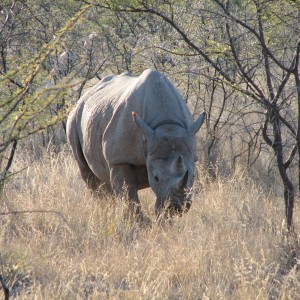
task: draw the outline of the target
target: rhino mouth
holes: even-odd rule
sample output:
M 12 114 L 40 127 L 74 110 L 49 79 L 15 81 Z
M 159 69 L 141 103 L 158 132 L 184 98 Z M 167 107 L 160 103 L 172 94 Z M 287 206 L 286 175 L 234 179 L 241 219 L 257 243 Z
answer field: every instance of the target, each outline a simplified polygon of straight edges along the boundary
M 168 201 L 168 209 L 174 213 L 174 214 L 178 214 L 182 215 L 182 213 L 185 213 L 190 209 L 191 205 L 191 201 L 188 196 L 185 190 L 179 190 L 177 189 L 173 191 L 170 198 L 170 201 Z
M 192 204 L 190 201 L 186 201 L 182 204 L 177 202 L 178 203 L 171 203 L 167 206 L 167 210 L 168 210 L 171 216 L 177 215 L 182 216 L 182 214 L 188 212 L 191 207 L 191 203 Z
M 157 198 L 156 205 L 157 210 L 156 208 L 157 217 L 161 219 L 161 217 L 166 219 L 171 218 L 175 216 L 180 216 L 180 218 L 183 214 L 188 212 L 191 207 L 192 203 L 191 197 L 189 195 L 185 190 L 178 190 L 176 189 L 169 193 L 169 194 L 164 200 L 160 198 Z
M 191 201 L 185 201 L 182 203 L 181 203 L 178 201 L 168 201 L 166 205 L 165 206 L 165 210 L 166 216 L 172 217 L 175 216 L 180 216 L 180 218 L 183 214 L 188 212 L 191 206 Z

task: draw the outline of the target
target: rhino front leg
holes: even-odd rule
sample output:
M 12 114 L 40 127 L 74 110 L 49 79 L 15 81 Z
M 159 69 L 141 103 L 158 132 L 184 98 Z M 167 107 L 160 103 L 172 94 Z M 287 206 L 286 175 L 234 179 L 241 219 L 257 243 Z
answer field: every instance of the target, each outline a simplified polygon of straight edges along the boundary
M 120 165 L 116 165 L 111 168 L 110 173 L 110 179 L 113 191 L 118 196 L 125 196 L 125 200 L 128 204 L 130 212 L 134 212 L 138 215 L 141 215 L 141 205 L 139 200 L 137 190 L 138 192 L 138 181 L 134 167 L 129 164 L 124 164 Z

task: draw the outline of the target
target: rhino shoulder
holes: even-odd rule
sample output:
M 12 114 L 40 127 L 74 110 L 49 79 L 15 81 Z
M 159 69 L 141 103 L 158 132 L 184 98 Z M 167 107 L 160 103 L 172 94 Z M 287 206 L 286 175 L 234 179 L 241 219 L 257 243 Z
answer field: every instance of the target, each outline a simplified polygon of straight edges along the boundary
M 146 69 L 140 76 L 140 78 L 145 80 L 146 81 L 159 81 L 165 78 L 165 76 L 158 71 L 154 69 Z

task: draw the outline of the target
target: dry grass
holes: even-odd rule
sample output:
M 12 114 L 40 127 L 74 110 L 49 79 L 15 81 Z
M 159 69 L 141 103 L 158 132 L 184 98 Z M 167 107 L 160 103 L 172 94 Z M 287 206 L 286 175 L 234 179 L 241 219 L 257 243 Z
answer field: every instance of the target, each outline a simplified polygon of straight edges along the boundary
M 210 181 L 200 169 L 198 183 L 202 192 L 195 194 L 193 206 L 189 213 L 175 221 L 172 226 L 139 228 L 137 224 L 124 222 L 122 202 L 113 203 L 112 199 L 95 199 L 89 194 L 80 178 L 75 164 L 68 151 L 63 151 L 58 155 L 47 155 L 41 160 L 30 164 L 26 171 L 19 174 L 7 184 L 1 199 L 1 211 L 45 210 L 41 212 L 5 215 L 0 216 L 0 246 L 1 256 L 0 269 L 15 299 L 300 299 L 299 250 L 296 237 L 284 234 L 282 199 L 267 195 L 240 170 L 229 178 Z M 154 199 L 150 191 L 142 191 L 141 196 L 144 210 L 148 216 L 153 217 Z M 19 156 L 15 168 L 26 164 L 26 159 Z M 1 298 L 4 291 L 0 290 Z

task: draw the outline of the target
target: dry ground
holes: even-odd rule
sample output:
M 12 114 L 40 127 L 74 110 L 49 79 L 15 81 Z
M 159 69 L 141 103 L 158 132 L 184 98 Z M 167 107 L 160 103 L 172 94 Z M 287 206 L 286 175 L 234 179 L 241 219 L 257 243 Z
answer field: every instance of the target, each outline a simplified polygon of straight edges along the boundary
M 113 204 L 113 199 L 94 199 L 86 189 L 78 173 L 76 164 L 66 149 L 57 155 L 44 155 L 43 159 L 29 163 L 26 155 L 19 155 L 15 164 L 16 169 L 28 166 L 23 172 L 17 175 L 7 184 L 1 197 L 1 212 L 32 211 L 27 213 L 0 215 L 0 270 L 9 288 L 13 299 L 300 299 L 299 247 L 296 236 L 288 236 L 284 231 L 282 199 L 267 194 L 244 173 L 240 170 L 229 178 L 212 181 L 205 177 L 205 172 L 198 170 L 197 191 L 194 197 L 194 204 L 190 212 L 170 225 L 139 228 L 135 223 L 125 222 L 122 215 L 124 208 L 120 200 Z M 141 193 L 144 212 L 154 219 L 154 197 L 148 189 Z M 5 294 L 0 289 L 0 298 Z M 45 212 L 32 212 L 40 210 Z

